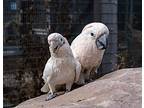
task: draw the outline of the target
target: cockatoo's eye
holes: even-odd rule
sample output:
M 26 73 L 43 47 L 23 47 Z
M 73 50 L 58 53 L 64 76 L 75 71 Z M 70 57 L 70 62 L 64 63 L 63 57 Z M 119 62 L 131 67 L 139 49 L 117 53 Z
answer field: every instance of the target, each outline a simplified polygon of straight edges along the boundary
M 62 42 L 63 40 L 61 37 L 60 41 Z
M 65 42 L 63 38 L 59 38 L 59 43 L 60 41 L 59 46 L 61 47 Z
M 64 44 L 65 43 L 63 39 L 61 37 L 60 39 L 61 43 Z
M 91 33 L 91 36 L 94 36 L 94 33 Z

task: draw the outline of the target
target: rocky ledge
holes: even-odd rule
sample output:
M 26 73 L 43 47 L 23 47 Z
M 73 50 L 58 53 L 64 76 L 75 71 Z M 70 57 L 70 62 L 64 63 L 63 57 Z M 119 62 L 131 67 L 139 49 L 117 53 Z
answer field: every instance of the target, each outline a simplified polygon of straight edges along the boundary
M 26 101 L 15 107 L 18 108 L 141 108 L 142 104 L 142 69 L 140 68 L 131 68 L 127 69 L 124 69 L 118 70 L 114 72 L 108 74 L 102 77 L 97 80 L 72 91 L 63 95 L 61 95 L 49 101 L 45 101 L 45 99 L 47 95 L 43 95 Z

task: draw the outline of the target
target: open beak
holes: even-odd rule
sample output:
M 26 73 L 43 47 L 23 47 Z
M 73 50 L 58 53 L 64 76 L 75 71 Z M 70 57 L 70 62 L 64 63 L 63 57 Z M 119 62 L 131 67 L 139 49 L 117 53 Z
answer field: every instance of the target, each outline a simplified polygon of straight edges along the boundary
M 97 48 L 101 50 L 108 48 L 107 47 L 107 41 L 108 35 L 107 34 L 103 34 L 103 35 L 98 38 L 97 37 L 96 44 Z

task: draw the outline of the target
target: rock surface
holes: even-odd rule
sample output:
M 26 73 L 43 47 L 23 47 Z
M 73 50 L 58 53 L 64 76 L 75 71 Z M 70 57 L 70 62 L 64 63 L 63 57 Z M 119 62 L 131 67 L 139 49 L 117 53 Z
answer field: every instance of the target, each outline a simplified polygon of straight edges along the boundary
M 108 74 L 95 81 L 88 84 L 63 95 L 57 97 L 49 101 L 45 101 L 45 99 L 47 95 L 43 95 L 26 101 L 18 105 L 16 108 L 141 108 L 142 104 L 142 77 L 142 69 L 140 68 L 132 68 L 128 69 L 122 69 Z

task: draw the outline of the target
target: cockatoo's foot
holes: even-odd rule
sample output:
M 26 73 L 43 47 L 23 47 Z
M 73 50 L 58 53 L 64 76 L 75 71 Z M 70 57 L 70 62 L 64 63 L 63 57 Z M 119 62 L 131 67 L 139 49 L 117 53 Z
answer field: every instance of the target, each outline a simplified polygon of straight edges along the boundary
M 86 82 L 84 81 L 80 81 L 76 83 L 81 86 L 82 86 L 86 84 Z
M 66 92 L 64 93 L 68 93 L 71 89 L 73 83 L 69 83 L 67 84 L 66 85 Z
M 86 84 L 94 81 L 91 79 L 90 79 L 85 81 L 86 83 Z
M 91 77 L 90 80 L 90 82 L 93 82 L 94 81 Z
M 65 92 L 66 93 L 70 92 L 69 88 L 68 90 L 67 88 Z
M 45 101 L 48 101 L 56 97 L 58 95 L 49 93 L 48 96 Z
M 69 91 L 67 89 L 65 93 L 68 93 Z
M 85 80 L 82 78 L 77 82 L 77 84 L 82 86 L 86 84 Z

